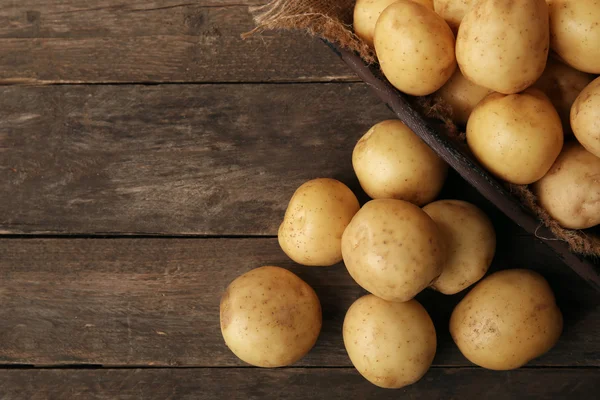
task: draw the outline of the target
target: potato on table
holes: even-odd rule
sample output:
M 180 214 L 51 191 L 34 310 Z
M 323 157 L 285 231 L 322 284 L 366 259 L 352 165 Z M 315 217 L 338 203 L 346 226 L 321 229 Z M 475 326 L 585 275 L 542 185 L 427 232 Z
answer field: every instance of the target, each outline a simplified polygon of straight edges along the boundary
M 400 388 L 416 382 L 427 372 L 435 356 L 437 342 L 435 328 L 426 310 L 415 300 L 399 303 L 389 302 L 372 295 L 366 295 L 355 301 L 349 309 L 344 319 L 343 332 L 344 343 L 351 361 L 360 374 L 372 383 L 383 388 Z
M 494 273 L 477 284 L 454 309 L 450 321 L 450 333 L 463 355 L 473 363 L 485 368 L 495 370 L 509 370 L 518 368 L 548 351 L 556 344 L 562 331 L 563 321 L 561 312 L 555 302 L 554 294 L 544 278 L 533 271 L 521 269 L 513 269 Z
M 596 78 L 581 92 L 573 104 L 570 117 L 573 132 L 578 141 L 590 152 L 600 158 L 600 78 Z
M 222 334 L 226 344 L 237 357 L 250 364 L 261 367 L 278 367 L 292 364 L 307 354 L 314 345 L 320 332 L 322 321 L 321 307 L 318 297 L 310 286 L 290 271 L 275 266 L 265 266 L 249 271 L 233 281 L 222 296 L 220 304 L 220 322 Z
M 420 208 L 406 201 L 390 199 L 381 199 L 368 202 L 355 216 L 345 231 L 342 240 L 342 250 L 344 262 L 349 273 L 358 284 L 371 293 L 385 300 L 403 302 L 411 299 L 440 275 L 446 257 L 445 246 L 440 230 L 432 219 Z

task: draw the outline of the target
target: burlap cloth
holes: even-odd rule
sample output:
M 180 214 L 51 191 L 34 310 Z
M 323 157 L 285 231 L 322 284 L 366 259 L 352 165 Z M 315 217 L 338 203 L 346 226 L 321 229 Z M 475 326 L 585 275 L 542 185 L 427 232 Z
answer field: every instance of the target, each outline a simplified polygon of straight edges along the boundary
M 364 61 L 370 64 L 376 62 L 376 57 L 372 49 L 352 32 L 352 19 L 355 0 L 274 0 L 264 6 L 252 7 L 250 10 L 254 17 L 256 28 L 243 36 L 247 36 L 267 30 L 298 30 L 324 39 L 341 47 L 358 53 Z M 540 219 L 543 224 L 551 230 L 558 239 L 567 242 L 573 252 L 589 256 L 600 257 L 600 237 L 590 232 L 576 230 L 564 229 L 542 208 L 538 204 L 535 196 L 527 185 L 515 185 L 509 184 L 507 189 L 518 198 L 527 209 Z M 435 96 L 429 96 L 418 99 L 416 103 L 420 110 L 428 116 L 436 118 L 444 122 L 447 133 L 458 139 L 464 138 L 464 135 L 457 134 L 458 130 L 451 122 L 451 110 Z

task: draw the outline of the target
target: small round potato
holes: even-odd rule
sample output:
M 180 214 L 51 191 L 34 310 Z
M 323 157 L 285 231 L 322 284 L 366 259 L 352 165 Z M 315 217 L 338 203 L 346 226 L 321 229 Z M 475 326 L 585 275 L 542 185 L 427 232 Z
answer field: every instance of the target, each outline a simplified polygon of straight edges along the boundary
M 441 16 L 442 16 L 454 32 L 458 31 L 462 19 L 475 1 L 476 0 L 434 0 L 434 10 Z
M 563 125 L 563 130 L 565 134 L 571 134 L 570 121 L 570 116 L 571 108 L 576 98 L 581 92 L 592 80 L 592 76 L 586 73 L 577 70 L 551 57 L 550 57 L 542 75 L 534 85 L 534 87 L 541 90 L 547 95 L 559 114 Z
M 475 84 L 464 77 L 458 68 L 448 82 L 437 92 L 446 103 L 451 106 L 453 113 L 453 119 L 455 123 L 465 126 L 472 111 L 477 104 L 491 92 L 491 90 Z
M 282 249 L 291 259 L 300 264 L 311 266 L 329 266 L 342 261 L 341 246 L 341 237 L 346 227 L 360 207 L 358 200 L 351 190 L 344 184 L 334 179 L 320 178 L 306 182 L 297 189 L 290 201 L 283 220 L 278 232 L 278 240 Z
M 487 271 L 495 254 L 496 242 L 495 230 L 490 220 L 479 208 L 468 202 L 457 200 L 440 200 L 427 205 L 423 209 L 437 224 L 445 240 L 447 252 L 447 260 L 444 265 L 442 273 L 431 285 L 433 289 L 448 295 L 458 293 L 481 279 Z
M 600 73 L 600 29 L 599 25 L 600 19 L 600 1 L 594 0 L 546 0 L 549 6 L 551 47 L 565 62 L 578 70 L 596 74 Z
M 453 73 L 456 68 L 456 62 L 454 48 L 454 36 L 451 30 L 442 18 L 429 8 L 410 0 L 399 0 L 386 8 L 381 14 L 375 27 L 374 42 L 375 49 L 382 71 L 391 84 L 401 91 L 411 95 L 421 96 L 431 94 L 443 86 Z
M 540 77 L 545 67 L 549 48 L 548 8 L 544 0 L 499 1 L 495 0 L 481 0 L 474 3 L 463 19 L 458 32 L 456 43 L 456 56 L 460 69 L 466 78 L 479 85 L 504 94 L 518 93 L 530 86 Z
M 343 326 L 343 340 L 350 360 L 361 375 L 373 384 L 383 388 L 400 388 L 417 382 L 428 370 L 435 356 L 437 342 L 435 328 L 427 311 L 415 300 L 399 303 L 389 302 L 372 295 L 366 295 L 355 301 L 346 314 Z
M 394 198 L 408 201 L 418 205 L 423 205 L 433 200 L 441 190 L 447 175 L 447 164 L 436 155 L 418 136 L 399 120 L 388 120 L 379 123 L 372 127 L 357 143 L 352 154 L 352 162 L 355 172 L 364 191 L 372 198 Z
M 563 227 L 573 229 L 585 229 L 600 224 L 600 159 L 589 152 L 576 141 L 565 144 L 563 150 L 550 170 L 544 177 L 533 185 L 533 189 L 541 206 Z
M 492 93 L 479 103 L 473 111 L 467 125 L 467 143 L 474 155 L 485 168 L 500 178 L 508 182 L 518 184 L 530 184 L 542 178 L 552 166 L 562 148 L 564 138 L 560 118 L 548 98 L 538 89 L 528 89 L 520 94 L 507 95 Z
M 373 46 L 373 37 L 376 23 L 381 13 L 391 4 L 399 0 L 357 0 L 355 4 L 353 24 L 355 34 L 366 42 L 371 46 Z M 426 6 L 433 10 L 433 0 L 411 0 Z
M 573 104 L 570 117 L 572 129 L 577 140 L 591 153 L 600 158 L 600 78 L 596 78 L 581 92 Z
M 292 272 L 279 267 L 265 266 L 249 271 L 233 281 L 222 296 L 220 304 L 220 322 L 222 334 L 226 344 L 237 357 L 250 364 L 261 367 L 277 367 L 290 365 L 302 358 L 315 344 L 322 325 L 322 317 L 319 299 L 311 287 Z
M 359 285 L 371 293 L 385 300 L 401 302 L 411 299 L 428 286 L 440 275 L 445 259 L 445 249 L 442 235 L 434 221 L 420 208 L 406 201 L 390 199 L 381 199 L 367 202 L 349 224 L 342 237 L 342 250 L 344 262 L 350 274 Z
M 556 343 L 562 331 L 563 322 L 562 315 L 555 302 L 554 294 L 545 279 L 540 275 L 532 271 L 520 269 L 513 269 L 494 273 L 477 284 L 454 309 L 450 321 L 450 334 L 464 356 L 476 365 L 493 370 L 509 370 L 518 368 L 550 350 Z

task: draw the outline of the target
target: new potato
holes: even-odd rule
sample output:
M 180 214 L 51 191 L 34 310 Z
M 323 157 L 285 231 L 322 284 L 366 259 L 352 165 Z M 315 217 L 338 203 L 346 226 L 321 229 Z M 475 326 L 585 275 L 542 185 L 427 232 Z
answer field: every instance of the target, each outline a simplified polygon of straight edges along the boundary
M 581 71 L 598 74 L 600 70 L 600 31 L 599 27 L 600 17 L 600 1 L 596 0 L 546 0 L 549 6 L 551 47 L 566 63 Z
M 544 177 L 533 185 L 533 190 L 536 195 L 541 206 L 556 220 L 565 228 L 578 229 L 585 229 L 600 224 L 600 159 L 589 152 L 576 141 L 565 144 L 563 150 L 550 170 Z
M 538 89 L 528 89 L 520 94 L 505 95 L 498 93 L 492 93 L 479 103 L 472 113 L 467 124 L 467 143 L 474 155 L 485 168 L 500 178 L 508 182 L 518 184 L 530 184 L 542 178 L 551 167 L 561 150 L 563 143 L 563 133 L 560 118 L 548 98 Z
M 600 78 L 596 78 L 581 92 L 573 104 L 570 117 L 571 125 L 574 134 L 578 141 L 590 152 L 600 158 Z
M 452 109 L 454 122 L 465 126 L 472 111 L 477 104 L 491 92 L 491 90 L 478 85 L 470 81 L 464 77 L 458 68 L 447 83 L 437 92 L 440 96 Z
M 334 179 L 320 178 L 306 182 L 297 189 L 290 201 L 286 211 L 284 219 L 278 231 L 278 240 L 282 249 L 291 259 L 300 264 L 311 266 L 329 266 L 342 261 L 341 246 L 341 238 L 346 227 L 360 207 L 357 198 L 347 186 Z
M 345 265 L 353 279 L 362 287 L 371 293 L 385 300 L 403 302 L 411 299 L 440 275 L 445 259 L 445 247 L 441 233 L 433 220 L 420 208 L 406 201 L 391 199 L 380 199 L 367 202 L 355 216 L 344 232 L 342 239 L 342 252 Z
M 357 0 L 355 4 L 353 19 L 353 23 L 354 31 L 357 35 L 371 46 L 373 46 L 373 37 L 376 23 L 381 13 L 391 4 L 399 0 Z M 411 0 L 417 3 L 421 4 L 433 10 L 433 0 Z
M 455 43 L 453 34 L 451 30 L 442 18 L 429 8 L 409 0 L 399 0 L 386 8 L 380 15 L 375 28 L 374 39 L 374 45 L 381 69 L 391 84 L 401 91 L 411 95 L 421 96 L 431 94 L 440 88 L 450 78 L 456 67 L 456 62 L 454 48 Z
M 427 372 L 435 356 L 437 342 L 435 328 L 426 310 L 415 300 L 399 303 L 388 302 L 373 295 L 366 295 L 355 301 L 346 313 L 343 326 L 343 339 L 349 358 L 360 374 L 372 383 L 382 388 L 400 388 L 416 382 Z
M 458 32 L 456 43 L 456 56 L 460 69 L 466 78 L 479 85 L 504 94 L 518 93 L 533 84 L 541 75 L 546 64 L 549 46 L 548 8 L 544 0 L 500 1 L 496 0 L 481 0 L 474 3 L 463 19 Z
M 441 16 L 442 16 L 455 33 L 458 31 L 461 22 L 467 12 L 476 0 L 434 0 L 434 10 Z
M 304 356 L 314 345 L 320 332 L 322 321 L 320 302 L 313 289 L 296 275 L 280 267 L 266 266 L 249 271 L 233 281 L 222 296 L 220 304 L 220 322 L 222 334 L 226 344 L 237 357 L 250 364 L 261 367 L 278 367 L 292 364 Z
M 394 198 L 408 201 L 418 205 L 424 205 L 431 201 L 439 194 L 447 175 L 447 164 L 442 160 L 413 132 L 399 120 L 386 120 L 375 125 L 360 139 L 353 150 L 352 161 L 354 170 L 364 191 L 372 198 Z
M 541 275 L 529 270 L 513 269 L 494 273 L 477 284 L 454 309 L 450 321 L 450 334 L 464 356 L 476 365 L 493 370 L 509 370 L 518 368 L 548 351 L 556 344 L 562 331 L 563 322 L 562 315 L 555 302 L 554 294 L 546 281 Z
M 423 209 L 433 220 L 440 230 L 446 244 L 447 258 L 440 276 L 432 283 L 431 287 L 439 292 L 450 295 L 461 291 L 481 279 L 487 271 L 495 254 L 496 244 L 496 237 L 493 225 L 487 216 L 473 204 L 458 200 L 439 200 L 427 205 Z

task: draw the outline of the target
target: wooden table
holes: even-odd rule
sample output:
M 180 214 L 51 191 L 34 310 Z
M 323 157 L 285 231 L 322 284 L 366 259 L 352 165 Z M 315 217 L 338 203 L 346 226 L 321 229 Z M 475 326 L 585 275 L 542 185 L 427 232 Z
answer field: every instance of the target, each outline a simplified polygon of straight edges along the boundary
M 287 203 L 296 187 L 308 179 L 322 176 L 340 179 L 361 193 L 351 167 L 351 151 L 357 138 L 371 125 L 393 115 L 321 42 L 296 34 L 268 34 L 243 41 L 238 36 L 253 27 L 246 8 L 254 0 L 146 1 L 102 0 L 2 0 L 0 6 L 0 100 L 0 399 L 121 399 L 397 398 L 401 396 L 424 399 L 595 398 L 600 390 L 600 313 L 598 297 L 553 257 L 546 247 L 512 224 L 457 177 L 451 174 L 443 196 L 473 200 L 492 216 L 499 236 L 498 252 L 493 268 L 527 267 L 540 271 L 550 280 L 565 316 L 565 331 L 558 345 L 549 353 L 514 372 L 493 372 L 474 367 L 460 354 L 447 333 L 449 315 L 460 296 L 446 297 L 428 290 L 419 296 L 436 323 L 439 344 L 434 366 L 418 384 L 395 392 L 372 387 L 352 368 L 341 341 L 341 325 L 346 308 L 363 293 L 341 265 L 329 268 L 298 267 L 278 248 L 276 233 Z M 324 327 L 314 351 L 292 367 L 271 370 L 251 368 L 239 361 L 225 346 L 220 334 L 218 305 L 221 291 L 239 274 L 267 263 L 292 269 L 314 287 L 323 303 Z

